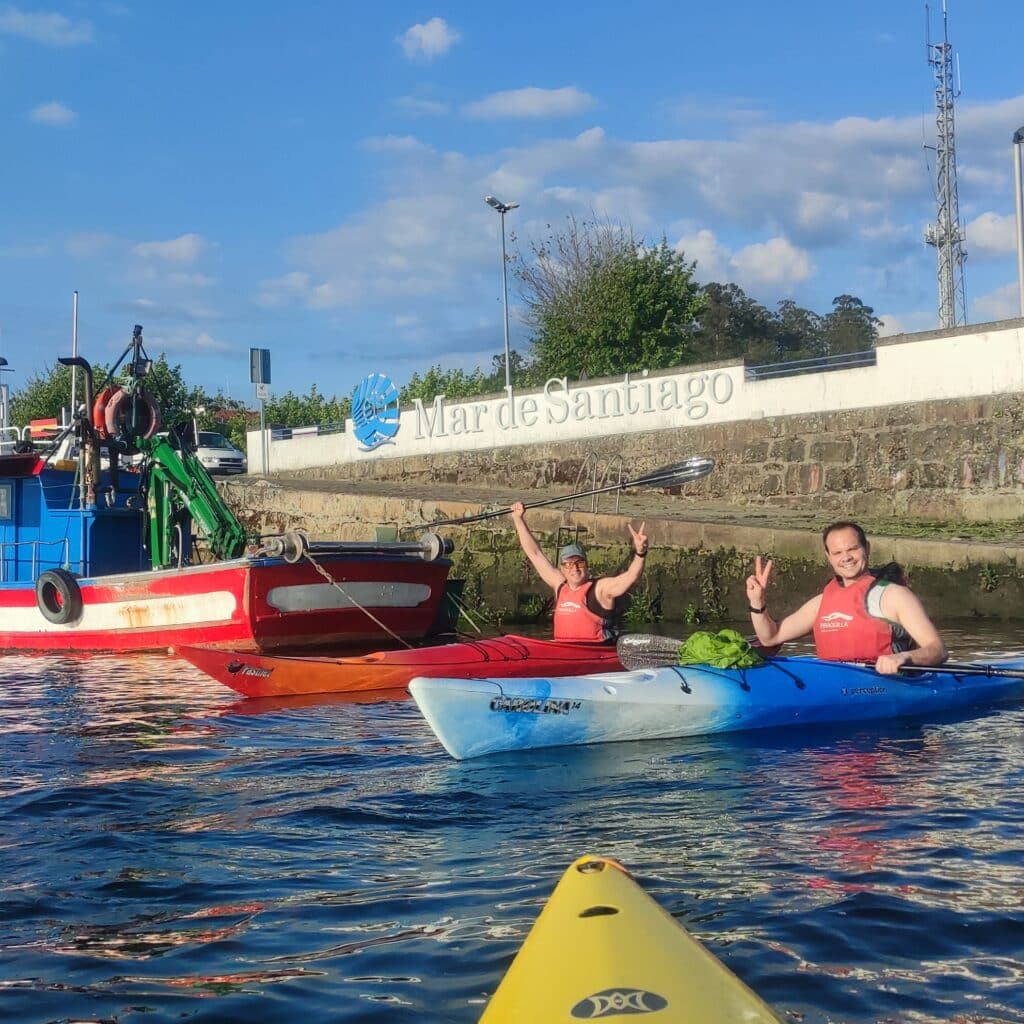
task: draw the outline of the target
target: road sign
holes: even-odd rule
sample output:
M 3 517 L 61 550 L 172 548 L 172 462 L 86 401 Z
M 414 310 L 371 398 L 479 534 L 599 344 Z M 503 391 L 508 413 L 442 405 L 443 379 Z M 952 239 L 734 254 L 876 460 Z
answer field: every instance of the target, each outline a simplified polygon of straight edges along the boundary
M 256 397 L 259 399 L 264 400 L 269 398 L 269 385 L 266 383 L 256 383 Z
M 256 384 L 271 384 L 270 349 L 250 348 L 250 380 Z

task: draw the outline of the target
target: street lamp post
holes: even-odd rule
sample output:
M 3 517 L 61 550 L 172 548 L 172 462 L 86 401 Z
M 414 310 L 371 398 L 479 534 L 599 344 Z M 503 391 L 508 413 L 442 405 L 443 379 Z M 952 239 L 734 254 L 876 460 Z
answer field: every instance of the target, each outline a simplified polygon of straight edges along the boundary
M 1015 188 L 1016 226 L 1016 232 L 1019 302 L 1020 317 L 1024 317 L 1024 189 L 1022 189 L 1022 156 L 1024 156 L 1024 127 L 1020 127 L 1014 134 L 1012 151 L 1013 155 Z
M 518 203 L 504 203 L 492 195 L 488 195 L 483 198 L 485 202 L 499 213 L 501 218 L 502 266 L 503 290 L 505 379 L 506 390 L 511 388 L 510 354 L 507 279 L 507 267 L 505 233 L 505 214 L 518 207 Z

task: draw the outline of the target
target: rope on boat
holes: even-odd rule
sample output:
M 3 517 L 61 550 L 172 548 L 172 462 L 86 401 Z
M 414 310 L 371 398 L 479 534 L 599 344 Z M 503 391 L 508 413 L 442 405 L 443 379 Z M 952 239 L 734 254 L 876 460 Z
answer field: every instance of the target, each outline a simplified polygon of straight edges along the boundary
M 463 599 L 456 596 L 454 592 L 445 594 L 446 599 L 451 601 L 458 611 L 460 616 L 464 617 L 467 621 L 478 634 L 483 635 L 483 630 L 470 612 L 467 605 Z
M 302 554 L 307 559 L 317 572 L 321 574 L 326 581 L 340 592 L 348 601 L 362 612 L 379 627 L 395 640 L 407 648 L 412 649 L 413 646 L 390 629 L 368 609 L 363 606 L 342 587 L 317 561 L 310 552 L 308 546 L 304 546 Z

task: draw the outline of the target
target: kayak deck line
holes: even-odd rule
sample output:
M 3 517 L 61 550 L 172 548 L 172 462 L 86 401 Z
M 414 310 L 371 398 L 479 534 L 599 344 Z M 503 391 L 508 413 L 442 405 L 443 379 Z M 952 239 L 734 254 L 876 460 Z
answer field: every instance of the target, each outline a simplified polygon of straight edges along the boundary
M 740 1020 L 753 1024 L 780 1024 L 782 1018 L 640 887 L 623 865 L 607 857 L 583 856 L 565 871 L 480 1018 L 480 1024 L 571 1024 L 576 1021 L 650 1014 L 654 1020 L 709 1024 Z

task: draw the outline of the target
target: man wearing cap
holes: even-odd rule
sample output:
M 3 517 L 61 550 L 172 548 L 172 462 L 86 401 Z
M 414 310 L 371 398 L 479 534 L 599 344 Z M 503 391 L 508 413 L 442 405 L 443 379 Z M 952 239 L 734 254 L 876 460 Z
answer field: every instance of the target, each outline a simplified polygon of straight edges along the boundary
M 591 580 L 588 573 L 587 557 L 583 548 L 577 544 L 565 545 L 559 551 L 557 568 L 547 558 L 525 522 L 525 505 L 517 501 L 511 508 L 511 515 L 523 551 L 543 581 L 554 589 L 555 594 L 554 637 L 555 641 L 585 641 L 600 642 L 612 640 L 616 637 L 615 602 L 632 588 L 642 575 L 648 544 L 644 523 L 636 530 L 628 523 L 634 553 L 626 570 L 619 575 Z

